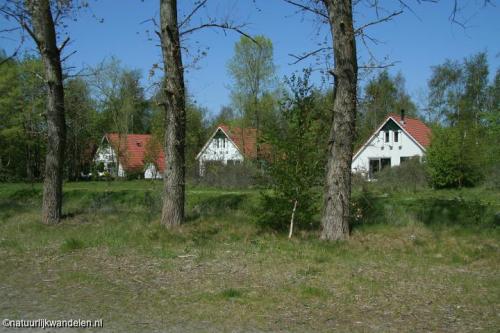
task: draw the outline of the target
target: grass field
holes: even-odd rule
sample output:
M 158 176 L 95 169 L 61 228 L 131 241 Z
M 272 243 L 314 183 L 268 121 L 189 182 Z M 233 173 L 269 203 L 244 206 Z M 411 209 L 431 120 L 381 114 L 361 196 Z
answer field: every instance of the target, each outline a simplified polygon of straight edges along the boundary
M 256 224 L 259 201 L 258 190 L 226 191 L 202 188 L 188 188 L 187 223 L 175 231 L 165 231 L 159 224 L 161 184 L 144 181 L 65 184 L 64 220 L 60 226 L 40 225 L 41 188 L 39 184 L 0 184 L 0 319 L 72 318 L 103 319 L 105 332 L 268 331 L 321 332 L 499 332 L 500 321 L 500 193 L 478 189 L 458 191 L 426 191 L 415 193 L 356 193 L 358 207 L 362 208 L 362 216 L 354 224 L 351 240 L 343 243 L 319 242 L 316 232 L 300 232 L 290 241 L 282 234 L 263 229 Z

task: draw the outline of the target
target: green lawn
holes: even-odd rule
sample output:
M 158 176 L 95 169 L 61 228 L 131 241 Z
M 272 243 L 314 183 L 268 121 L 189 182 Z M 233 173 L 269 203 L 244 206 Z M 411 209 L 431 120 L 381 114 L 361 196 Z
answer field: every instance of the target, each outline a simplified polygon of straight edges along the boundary
M 41 185 L 0 184 L 0 318 L 104 319 L 105 331 L 141 332 L 154 331 L 258 331 L 329 332 L 335 329 L 342 332 L 497 332 L 500 325 L 500 193 L 478 189 L 458 191 L 426 191 L 415 193 L 355 193 L 360 216 L 354 224 L 351 240 L 343 243 L 319 242 L 316 232 L 299 232 L 291 242 L 282 234 L 261 229 L 256 223 L 259 201 L 259 190 L 221 190 L 205 188 L 188 188 L 187 223 L 175 231 L 166 231 L 159 225 L 161 182 L 133 181 L 129 182 L 87 182 L 65 184 L 64 222 L 57 226 L 40 225 Z

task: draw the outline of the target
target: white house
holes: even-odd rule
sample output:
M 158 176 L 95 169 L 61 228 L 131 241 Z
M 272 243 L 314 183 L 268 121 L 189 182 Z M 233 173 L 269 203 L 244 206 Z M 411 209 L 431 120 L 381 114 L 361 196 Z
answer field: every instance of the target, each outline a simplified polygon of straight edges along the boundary
M 97 167 L 99 175 L 103 175 L 106 173 L 120 177 L 124 177 L 130 174 L 136 174 L 146 179 L 161 179 L 163 174 L 165 159 L 163 150 L 160 145 L 154 143 L 151 139 L 151 135 L 137 134 L 120 135 L 116 133 L 110 133 L 104 135 L 98 148 L 94 158 L 94 162 Z
M 207 163 L 236 164 L 241 163 L 246 159 L 255 159 L 257 155 L 257 130 L 253 128 L 246 128 L 230 127 L 221 123 L 213 133 L 196 157 L 199 165 L 199 174 L 204 176 L 205 167 Z
M 403 111 L 400 115 L 390 114 L 373 134 L 357 151 L 353 156 L 352 165 L 352 173 L 360 173 L 369 178 L 374 178 L 374 174 L 386 167 L 390 167 L 399 165 L 412 157 L 416 157 L 420 158 L 425 155 L 430 139 L 431 129 L 420 120 L 412 118 L 405 117 Z

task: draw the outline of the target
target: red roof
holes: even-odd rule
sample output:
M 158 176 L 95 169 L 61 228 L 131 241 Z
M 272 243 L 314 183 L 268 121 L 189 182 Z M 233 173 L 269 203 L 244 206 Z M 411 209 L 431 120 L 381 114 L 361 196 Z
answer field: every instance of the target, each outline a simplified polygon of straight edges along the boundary
M 396 121 L 400 127 L 404 128 L 417 142 L 425 148 L 429 147 L 431 135 L 431 129 L 424 123 L 418 119 L 406 117 L 404 123 L 401 122 L 401 115 L 391 114 L 390 113 L 389 117 Z
M 224 124 L 220 124 L 217 128 L 221 128 L 230 138 L 236 145 L 242 154 L 249 158 L 257 158 L 257 130 L 254 128 L 248 128 L 230 127 Z
M 151 152 L 151 155 L 156 156 L 155 167 L 161 172 L 163 172 L 165 163 L 165 157 L 163 149 L 161 148 L 161 144 L 150 142 L 152 136 L 148 134 L 131 134 L 119 136 L 117 133 L 110 133 L 105 135 L 105 136 L 110 144 L 117 152 L 118 149 L 120 156 L 120 162 L 125 170 L 126 171 L 139 171 L 144 169 L 145 162 L 145 158 L 147 158 L 147 151 Z M 117 144 L 121 141 L 120 145 Z
M 401 117 L 402 116 L 390 113 L 387 117 L 382 124 L 377 130 L 378 132 L 383 125 L 391 118 L 402 128 L 415 140 L 422 146 L 425 148 L 429 147 L 431 136 L 431 129 L 424 123 L 420 119 L 405 117 L 404 123 L 401 122 Z M 367 143 L 365 143 L 354 152 L 354 157 L 363 150 Z M 369 140 L 374 136 L 372 135 Z

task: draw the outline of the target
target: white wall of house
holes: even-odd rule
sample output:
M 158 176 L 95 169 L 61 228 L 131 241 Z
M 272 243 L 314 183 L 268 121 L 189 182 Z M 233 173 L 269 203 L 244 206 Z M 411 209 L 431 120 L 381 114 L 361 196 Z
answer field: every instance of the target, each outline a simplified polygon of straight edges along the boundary
M 104 170 L 112 174 L 114 173 L 113 168 L 116 164 L 116 155 L 114 151 L 111 147 L 107 142 L 103 141 L 101 145 L 97 150 L 94 160 L 95 164 L 99 164 L 102 162 L 104 165 Z M 118 177 L 125 177 L 125 172 L 120 162 L 118 168 Z M 103 176 L 105 172 L 99 172 L 99 176 Z
M 156 168 L 154 164 L 149 164 L 144 173 L 144 178 L 147 179 L 162 179 L 162 174 L 160 171 L 156 170 Z
M 385 130 L 381 130 L 368 142 L 362 147 L 358 154 L 354 156 L 352 163 L 352 172 L 368 175 L 370 166 L 370 159 L 390 158 L 390 167 L 400 165 L 402 158 L 410 158 L 416 156 L 420 157 L 425 155 L 425 151 L 407 134 L 403 130 L 399 129 L 400 130 L 388 130 L 388 142 L 387 139 Z
M 197 157 L 199 164 L 199 169 L 200 175 L 204 175 L 204 166 L 206 162 L 220 162 L 226 164 L 230 161 L 235 161 L 242 162 L 244 159 L 243 155 L 240 152 L 235 144 L 225 135 L 223 131 L 218 130 L 215 135 L 211 138 Z

